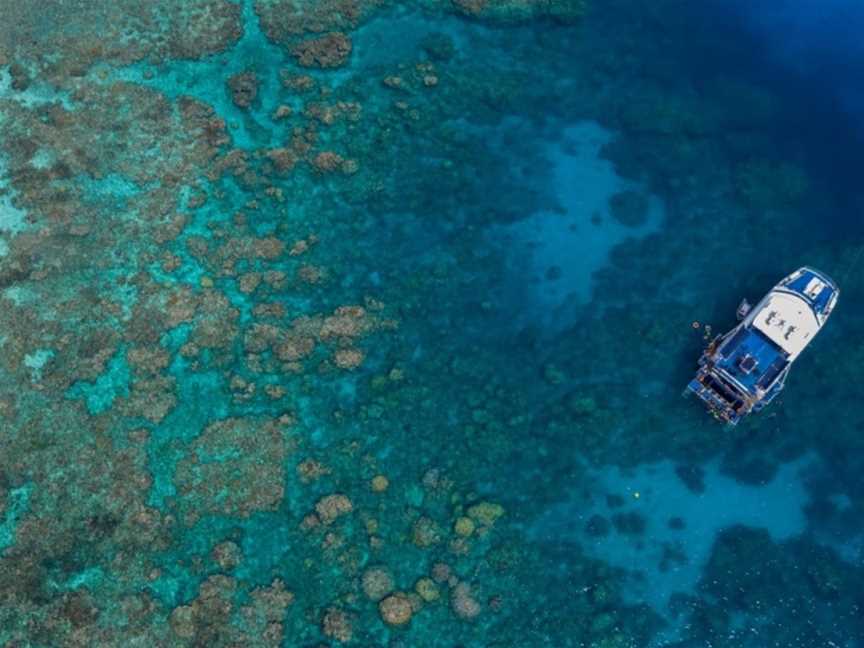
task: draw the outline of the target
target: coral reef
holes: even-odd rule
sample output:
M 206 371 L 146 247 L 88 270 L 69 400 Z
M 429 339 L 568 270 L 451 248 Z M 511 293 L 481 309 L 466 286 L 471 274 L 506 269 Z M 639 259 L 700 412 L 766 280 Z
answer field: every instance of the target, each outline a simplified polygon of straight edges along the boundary
M 259 91 L 260 82 L 254 70 L 248 70 L 233 75 L 228 79 L 227 83 L 232 95 L 232 100 L 237 107 L 245 109 L 249 108 L 255 100 Z
M 579 0 L 326 0 L 50 2 L 6 4 L 0 27 L 0 513 L 0 645 L 209 646 L 646 646 L 683 618 L 692 643 L 732 647 L 744 628 L 779 645 L 847 645 L 861 634 L 861 571 L 847 555 L 860 527 L 861 496 L 860 313 L 852 308 L 825 341 L 842 352 L 808 357 L 808 375 L 773 412 L 725 435 L 678 397 L 706 335 L 705 323 L 731 325 L 737 298 L 756 295 L 800 257 L 832 271 L 854 266 L 856 250 L 804 216 L 834 213 L 831 187 L 800 142 L 782 130 L 788 104 L 745 77 L 707 79 L 679 49 L 701 48 L 685 18 L 697 10 L 670 0 L 640 6 L 621 0 L 588 7 Z M 628 574 L 584 553 L 589 544 L 648 543 L 656 519 L 683 544 L 667 543 L 658 569 L 674 570 L 686 560 L 700 519 L 643 512 L 634 491 L 600 492 L 591 472 L 670 459 L 691 494 L 706 490 L 703 462 L 713 456 L 741 483 L 762 484 L 787 460 L 815 455 L 806 536 L 777 543 L 766 531 L 737 527 L 719 534 L 696 590 L 675 594 L 672 612 L 633 598 L 633 581 L 651 581 L 650 564 L 635 564 Z M 567 312 L 534 312 L 531 296 L 547 284 L 567 281 L 564 263 L 513 267 L 515 257 L 545 253 L 491 234 L 532 214 L 564 217 L 551 141 L 567 153 L 585 142 L 558 142 L 570 123 L 595 119 L 612 133 L 601 154 L 622 180 L 600 200 L 605 210 L 576 222 L 576 234 L 615 221 L 630 233 L 590 275 L 591 295 Z M 571 519 L 538 533 L 534 524 L 570 497 L 603 502 L 607 511 Z M 851 271 L 841 278 L 850 303 L 861 297 L 860 279 Z M 829 417 L 798 389 L 840 405 Z M 664 216 L 648 234 L 639 233 L 661 203 Z
M 363 591 L 369 599 L 377 602 L 394 590 L 394 582 L 391 574 L 385 567 L 370 567 L 363 573 L 362 582 Z
M 584 0 L 451 0 L 453 7 L 461 13 L 473 17 L 477 17 L 498 22 L 510 23 L 524 21 L 540 16 L 548 16 L 562 22 L 573 22 L 583 17 L 588 3 Z
M 352 45 L 350 38 L 342 32 L 332 32 L 316 38 L 300 41 L 292 47 L 291 53 L 303 67 L 334 68 L 344 65 L 351 53 Z
M 246 418 L 240 419 L 232 418 L 210 424 L 192 443 L 186 457 L 178 463 L 174 480 L 182 502 L 194 501 L 194 512 L 186 513 L 196 517 L 204 513 L 217 513 L 247 517 L 257 511 L 275 510 L 284 495 L 283 467 L 292 445 L 281 422 L 277 420 Z M 324 522 L 329 523 L 344 511 L 351 511 L 351 503 L 338 495 L 320 501 L 316 508 Z
M 385 623 L 392 626 L 401 626 L 410 622 L 413 614 L 413 608 L 411 599 L 405 593 L 397 592 L 383 599 L 379 604 L 379 609 L 381 616 Z

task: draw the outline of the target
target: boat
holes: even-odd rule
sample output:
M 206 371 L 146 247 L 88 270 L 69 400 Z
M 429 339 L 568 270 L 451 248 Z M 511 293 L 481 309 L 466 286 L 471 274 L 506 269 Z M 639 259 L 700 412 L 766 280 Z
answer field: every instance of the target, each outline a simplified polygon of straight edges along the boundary
M 784 278 L 753 307 L 744 299 L 736 310 L 740 323 L 726 334 L 716 336 L 701 355 L 697 374 L 687 387 L 685 395 L 696 394 L 715 418 L 730 425 L 735 425 L 748 414 L 759 411 L 769 404 L 783 388 L 791 366 L 823 327 L 835 306 L 839 293 L 836 283 L 823 272 L 805 266 Z

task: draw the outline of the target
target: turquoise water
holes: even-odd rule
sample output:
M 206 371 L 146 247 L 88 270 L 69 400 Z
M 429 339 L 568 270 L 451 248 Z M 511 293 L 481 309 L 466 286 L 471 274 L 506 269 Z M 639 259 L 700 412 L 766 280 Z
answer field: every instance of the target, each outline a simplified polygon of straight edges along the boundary
M 449 1 L 296 3 L 286 0 L 196 0 L 189 2 L 12 5 L 2 7 L 17 29 L 0 32 L 0 645 L 292 646 L 675 648 L 864 647 L 864 496 L 859 376 L 862 364 L 861 104 L 854 27 L 864 22 L 853 2 L 834 0 L 828 13 L 781 0 L 754 3 Z M 824 270 L 840 283 L 841 299 L 829 324 L 796 365 L 778 402 L 732 429 L 724 429 L 681 393 L 708 338 L 733 326 L 740 298 L 754 300 L 804 263 Z

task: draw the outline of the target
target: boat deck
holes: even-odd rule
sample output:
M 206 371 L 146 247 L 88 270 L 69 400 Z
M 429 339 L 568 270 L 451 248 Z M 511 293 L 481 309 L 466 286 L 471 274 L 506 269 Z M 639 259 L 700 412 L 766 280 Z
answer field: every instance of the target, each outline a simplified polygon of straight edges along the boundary
M 787 355 L 759 331 L 742 327 L 718 349 L 722 359 L 716 364 L 751 393 L 755 394 L 757 388 L 765 390 L 787 365 Z
M 837 287 L 833 282 L 825 276 L 815 272 L 808 268 L 803 270 L 800 276 L 784 285 L 786 288 L 799 294 L 812 303 L 813 309 L 818 313 L 823 313 L 832 298 L 837 292 Z

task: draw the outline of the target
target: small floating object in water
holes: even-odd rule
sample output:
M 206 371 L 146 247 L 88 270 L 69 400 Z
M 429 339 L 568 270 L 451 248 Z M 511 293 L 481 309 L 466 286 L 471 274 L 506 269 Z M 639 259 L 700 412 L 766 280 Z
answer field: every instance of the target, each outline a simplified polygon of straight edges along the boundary
M 715 337 L 699 359 L 699 370 L 685 391 L 685 395 L 696 394 L 718 420 L 734 425 L 749 413 L 759 411 L 771 402 L 783 388 L 791 365 L 824 325 L 835 306 L 839 293 L 837 285 L 825 274 L 812 268 L 802 267 L 782 280 L 753 307 L 744 299 L 736 311 L 741 323 L 726 334 Z

